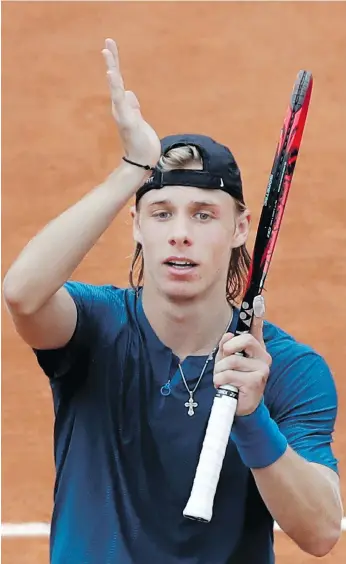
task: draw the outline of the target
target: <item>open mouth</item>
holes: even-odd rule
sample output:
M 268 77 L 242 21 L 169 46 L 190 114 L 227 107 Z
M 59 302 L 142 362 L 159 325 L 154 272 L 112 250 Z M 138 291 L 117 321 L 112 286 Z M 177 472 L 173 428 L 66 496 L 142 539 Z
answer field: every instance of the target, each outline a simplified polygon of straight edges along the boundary
M 163 264 L 169 265 L 168 266 L 183 270 L 184 269 L 192 268 L 197 266 L 197 264 L 192 261 L 182 260 L 176 260 L 172 261 L 167 261 Z

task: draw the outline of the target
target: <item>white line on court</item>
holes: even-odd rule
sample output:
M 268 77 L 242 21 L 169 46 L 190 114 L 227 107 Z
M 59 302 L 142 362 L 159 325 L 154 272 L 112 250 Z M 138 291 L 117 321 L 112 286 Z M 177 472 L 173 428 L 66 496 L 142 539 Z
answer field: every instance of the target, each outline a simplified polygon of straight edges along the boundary
M 17 537 L 48 537 L 50 532 L 50 525 L 47 523 L 32 522 L 32 523 L 26 522 L 28 523 L 1 523 L 1 537 Z M 342 518 L 342 530 L 346 532 L 346 518 Z M 281 531 L 277 524 L 274 525 L 274 530 Z

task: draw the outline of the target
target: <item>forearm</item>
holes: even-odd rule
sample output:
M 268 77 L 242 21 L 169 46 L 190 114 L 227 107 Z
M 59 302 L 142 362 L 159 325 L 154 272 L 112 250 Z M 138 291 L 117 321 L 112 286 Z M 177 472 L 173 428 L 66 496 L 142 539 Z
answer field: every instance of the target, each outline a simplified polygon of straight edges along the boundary
M 248 416 L 236 418 L 233 436 L 242 460 L 251 470 L 262 498 L 273 518 L 284 531 L 306 552 L 319 556 L 327 553 L 339 538 L 342 510 L 337 483 L 318 467 L 302 458 L 287 445 L 287 441 L 275 422 L 271 418 L 267 408 L 262 402 L 255 412 Z
M 109 176 L 106 180 L 75 204 L 53 220 L 29 242 L 9 270 L 4 281 L 4 291 L 7 300 L 25 312 L 29 313 L 38 309 L 66 282 L 83 259 L 114 219 L 118 213 L 145 180 L 147 172 L 124 163 Z
M 314 465 L 302 458 L 288 446 L 286 452 L 274 463 L 268 467 L 252 470 L 258 489 L 269 511 L 280 527 L 304 550 L 317 556 L 325 554 L 337 540 L 340 532 L 340 524 L 342 517 L 342 510 L 339 493 L 333 482 Z

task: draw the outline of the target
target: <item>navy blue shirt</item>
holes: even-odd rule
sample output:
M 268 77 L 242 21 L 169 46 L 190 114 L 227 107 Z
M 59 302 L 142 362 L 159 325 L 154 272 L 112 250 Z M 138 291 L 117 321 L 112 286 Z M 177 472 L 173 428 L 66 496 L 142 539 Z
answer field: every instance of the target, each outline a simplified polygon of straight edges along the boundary
M 178 358 L 158 338 L 145 315 L 141 300 L 132 289 L 122 289 L 110 285 L 96 286 L 70 281 L 65 286 L 76 303 L 78 314 L 76 330 L 70 342 L 59 350 L 35 351 L 41 367 L 48 377 L 52 389 L 55 414 L 54 446 L 56 474 L 51 532 L 51 564 L 270 564 L 274 562 L 273 543 L 273 522 L 257 490 L 251 473 L 243 464 L 230 437 L 215 499 L 213 518 L 209 524 L 184 519 L 183 511 L 189 496 L 215 391 L 213 384 L 213 360 L 210 364 L 194 396 L 198 404 L 193 417 L 189 417 L 185 405 L 188 395 L 178 371 Z M 323 464 L 337 471 L 337 463 L 330 448 L 336 414 L 337 398 L 333 378 L 324 359 L 308 346 L 299 343 L 273 324 L 265 321 L 264 334 L 267 349 L 274 359 L 265 393 L 265 403 L 293 449 L 308 460 Z M 191 357 L 184 361 L 183 368 L 190 390 L 195 384 L 207 357 Z M 163 396 L 159 389 L 171 378 L 171 395 Z M 236 322 L 235 314 L 230 331 Z

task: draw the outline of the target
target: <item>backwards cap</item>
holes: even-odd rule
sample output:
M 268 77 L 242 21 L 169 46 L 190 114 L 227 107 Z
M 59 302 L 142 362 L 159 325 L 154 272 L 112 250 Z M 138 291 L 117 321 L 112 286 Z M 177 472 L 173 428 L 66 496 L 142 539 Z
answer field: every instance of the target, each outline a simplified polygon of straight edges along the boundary
M 178 170 L 163 171 L 157 164 L 152 174 L 142 187 L 140 187 L 136 194 L 136 204 L 140 199 L 144 194 L 153 189 L 160 189 L 166 186 L 186 186 L 209 189 L 217 189 L 225 192 L 244 203 L 242 187 L 242 183 L 240 171 L 234 157 L 228 148 L 207 136 L 194 134 L 180 134 L 167 136 L 161 140 L 161 155 L 165 155 L 171 149 L 188 145 L 194 146 L 199 152 L 203 162 L 203 170 L 177 169 Z

